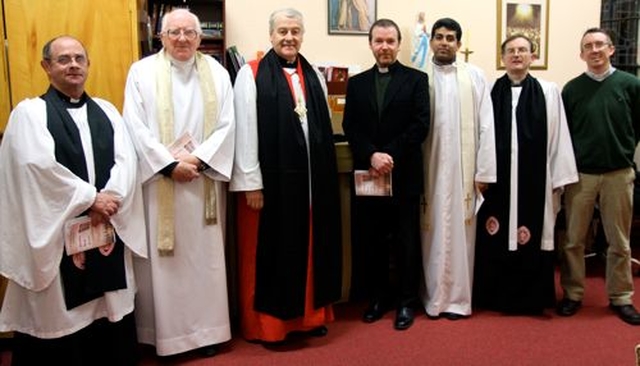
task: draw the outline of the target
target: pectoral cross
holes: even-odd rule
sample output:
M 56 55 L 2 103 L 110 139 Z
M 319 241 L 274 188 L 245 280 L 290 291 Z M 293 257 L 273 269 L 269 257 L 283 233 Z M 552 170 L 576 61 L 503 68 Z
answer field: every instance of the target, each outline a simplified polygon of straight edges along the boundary
M 468 62 L 470 53 L 471 54 L 475 52 L 471 50 L 467 47 L 465 47 L 463 51 L 458 51 L 464 55 L 464 61 L 467 62 Z
M 294 110 L 298 115 L 300 119 L 304 118 L 306 115 L 307 111 L 304 100 L 298 97 L 297 104 Z
M 422 206 L 422 212 L 425 213 L 426 213 L 426 209 L 428 205 L 424 196 L 422 196 L 420 205 Z
M 468 192 L 465 199 L 465 200 L 467 211 L 470 209 L 471 201 L 472 203 L 472 198 L 470 194 Z M 468 226 L 471 224 L 472 220 L 472 214 L 471 217 L 465 219 L 465 225 Z M 466 217 L 466 214 L 465 215 Z
M 470 206 L 472 199 L 470 195 L 470 194 L 467 193 L 467 198 L 466 196 L 465 201 L 467 209 L 468 211 L 470 208 Z

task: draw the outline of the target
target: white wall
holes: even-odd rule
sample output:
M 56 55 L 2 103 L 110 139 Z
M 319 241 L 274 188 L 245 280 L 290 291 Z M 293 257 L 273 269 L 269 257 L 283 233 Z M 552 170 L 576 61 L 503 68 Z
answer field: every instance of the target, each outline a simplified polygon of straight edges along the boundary
M 293 7 L 304 13 L 306 32 L 301 52 L 313 63 L 334 63 L 366 69 L 373 65 L 373 58 L 369 50 L 367 36 L 328 35 L 328 0 L 226 0 L 226 16 L 227 46 L 236 45 L 239 51 L 248 59 L 254 59 L 257 51 L 269 49 L 268 18 L 272 11 L 285 7 Z M 461 23 L 464 32 L 468 32 L 470 37 L 466 46 L 474 51 L 469 60 L 484 69 L 490 80 L 502 75 L 503 71 L 496 68 L 497 0 L 378 0 L 377 18 L 389 18 L 397 22 L 401 28 L 404 37 L 399 58 L 405 64 L 409 64 L 411 45 L 411 35 L 417 12 L 425 11 L 428 25 L 442 17 L 452 17 Z M 585 65 L 579 58 L 579 39 L 586 28 L 599 25 L 601 0 L 550 0 L 549 17 L 548 70 L 534 70 L 534 75 L 562 85 L 585 69 Z

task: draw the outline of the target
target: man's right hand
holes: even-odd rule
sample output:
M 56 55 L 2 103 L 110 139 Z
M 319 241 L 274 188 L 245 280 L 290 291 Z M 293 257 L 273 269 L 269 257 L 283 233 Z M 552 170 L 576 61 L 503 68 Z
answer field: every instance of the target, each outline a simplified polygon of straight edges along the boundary
M 198 166 L 193 164 L 182 161 L 179 161 L 175 168 L 173 170 L 171 174 L 171 178 L 175 181 L 180 182 L 189 182 L 199 177 L 200 175 L 198 171 Z
M 98 192 L 95 199 L 93 204 L 90 208 L 91 211 L 101 216 L 106 219 L 117 213 L 120 205 L 119 199 L 112 195 L 108 193 Z M 92 221 L 94 221 L 94 215 L 90 215 L 92 216 Z
M 245 196 L 246 198 L 247 204 L 250 208 L 255 210 L 259 210 L 263 207 L 264 203 L 263 194 L 261 190 L 256 190 L 254 191 L 249 191 L 245 192 Z

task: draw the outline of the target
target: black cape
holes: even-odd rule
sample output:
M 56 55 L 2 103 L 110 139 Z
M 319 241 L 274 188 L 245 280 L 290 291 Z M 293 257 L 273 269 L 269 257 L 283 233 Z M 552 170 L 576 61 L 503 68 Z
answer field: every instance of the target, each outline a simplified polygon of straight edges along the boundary
M 283 72 L 280 58 L 271 49 L 259 63 L 256 76 L 259 152 L 259 159 L 263 182 L 264 206 L 261 212 L 258 233 L 255 300 L 255 310 L 286 320 L 304 315 L 307 263 L 310 234 L 309 184 L 312 192 L 312 227 L 314 286 L 314 308 L 320 308 L 338 300 L 341 295 L 342 274 L 341 219 L 336 157 L 329 111 L 322 87 L 316 73 L 304 57 L 298 55 L 304 77 L 309 139 L 308 148 L 297 114 L 288 82 Z M 309 183 L 309 167 L 311 167 L 311 178 Z M 310 161 L 307 161 L 307 147 Z

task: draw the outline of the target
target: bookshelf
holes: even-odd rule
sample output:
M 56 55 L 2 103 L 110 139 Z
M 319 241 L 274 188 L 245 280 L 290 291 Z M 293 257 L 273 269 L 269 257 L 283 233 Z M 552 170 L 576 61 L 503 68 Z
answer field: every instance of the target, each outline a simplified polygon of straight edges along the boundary
M 161 30 L 161 20 L 163 15 L 175 8 L 187 8 L 199 17 L 203 32 L 202 38 L 199 50 L 204 53 L 215 57 L 221 64 L 225 65 L 225 0 L 147 0 L 146 9 L 148 17 L 148 24 L 146 32 L 146 37 L 140 37 L 146 40 L 142 45 L 142 55 L 146 55 L 157 52 L 162 46 L 159 35 Z

